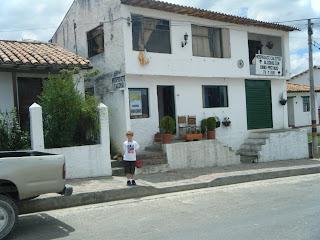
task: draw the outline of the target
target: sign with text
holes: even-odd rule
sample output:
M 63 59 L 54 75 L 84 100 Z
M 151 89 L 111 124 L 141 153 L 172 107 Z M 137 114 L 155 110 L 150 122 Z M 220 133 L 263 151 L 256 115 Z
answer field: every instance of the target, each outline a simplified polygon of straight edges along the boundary
M 259 54 L 256 54 L 256 75 L 275 76 L 282 76 L 282 57 L 280 56 L 275 56 Z
M 141 91 L 130 91 L 129 95 L 130 101 L 130 115 L 133 116 L 142 115 L 142 106 Z
M 118 77 L 112 78 L 112 82 L 113 86 L 114 89 L 125 88 L 125 76 L 122 76 Z

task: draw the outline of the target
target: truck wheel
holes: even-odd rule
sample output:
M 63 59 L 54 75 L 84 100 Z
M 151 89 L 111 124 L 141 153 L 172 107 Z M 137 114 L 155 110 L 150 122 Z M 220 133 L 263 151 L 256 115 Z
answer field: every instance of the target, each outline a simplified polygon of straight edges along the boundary
M 14 228 L 17 222 L 18 218 L 18 210 L 14 202 L 9 198 L 5 196 L 0 194 L 0 239 L 2 239 L 6 237 Z

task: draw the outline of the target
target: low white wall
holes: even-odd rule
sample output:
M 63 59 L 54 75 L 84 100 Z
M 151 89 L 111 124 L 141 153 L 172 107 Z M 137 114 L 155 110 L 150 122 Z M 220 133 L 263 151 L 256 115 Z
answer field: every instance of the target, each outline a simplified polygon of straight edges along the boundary
M 230 148 L 225 146 L 221 143 L 216 140 L 202 140 L 204 141 L 192 142 L 185 142 L 169 144 L 164 144 L 164 149 L 167 154 L 167 156 L 169 167 L 171 170 L 178 169 L 200 168 L 207 167 L 220 166 L 231 165 L 240 163 L 240 156 L 235 154 L 235 152 L 230 150 Z
M 44 150 L 45 152 L 64 155 L 66 163 L 66 179 L 83 178 L 90 177 L 111 176 L 112 174 L 110 159 L 110 154 L 107 148 L 100 144 L 94 145 L 71 147 L 62 148 L 46 149 Z
M 44 149 L 43 136 L 40 135 L 43 127 L 40 123 L 37 127 L 34 127 L 37 122 L 42 122 L 42 113 L 41 106 L 34 104 L 29 108 L 31 121 L 30 122 L 31 139 L 32 149 L 38 151 L 44 151 L 50 153 L 65 155 L 66 167 L 66 177 L 67 179 L 92 177 L 111 176 L 112 174 L 110 155 L 109 121 L 108 118 L 108 107 L 101 103 L 98 107 L 99 111 L 100 127 L 100 144 L 94 145 L 80 146 L 49 149 Z
M 288 130 L 281 132 L 268 132 L 269 137 L 266 140 L 266 144 L 262 146 L 262 149 L 260 153 L 259 162 L 273 161 L 286 160 L 309 158 L 308 147 L 307 129 L 296 129 L 292 130 Z

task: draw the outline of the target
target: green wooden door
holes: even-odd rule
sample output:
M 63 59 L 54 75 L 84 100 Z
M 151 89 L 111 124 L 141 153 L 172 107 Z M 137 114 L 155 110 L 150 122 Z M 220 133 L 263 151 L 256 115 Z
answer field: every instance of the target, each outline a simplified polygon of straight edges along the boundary
M 246 94 L 247 118 L 248 129 L 256 129 L 269 128 L 273 128 L 272 112 L 271 89 L 271 82 L 264 80 L 245 80 Z

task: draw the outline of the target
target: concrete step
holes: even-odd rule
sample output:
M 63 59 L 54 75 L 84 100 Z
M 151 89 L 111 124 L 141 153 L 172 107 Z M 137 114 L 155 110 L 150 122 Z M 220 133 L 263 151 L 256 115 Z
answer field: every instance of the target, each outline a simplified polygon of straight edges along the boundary
M 249 138 L 247 139 L 246 139 L 244 143 L 247 144 L 253 144 L 262 145 L 266 144 L 266 139 L 264 138 Z
M 259 155 L 259 153 L 257 151 L 247 150 L 240 149 L 237 153 L 238 155 L 243 156 L 254 157 L 258 157 Z
M 125 176 L 124 169 L 123 167 L 119 168 L 112 168 L 112 176 Z
M 248 156 L 240 156 L 240 162 L 243 163 L 254 163 L 258 161 L 258 157 L 254 157 L 250 156 L 252 157 Z
M 167 162 L 166 154 L 161 152 L 142 152 L 137 154 L 137 159 L 142 160 L 142 165 L 151 165 L 166 164 Z
M 122 160 L 111 160 L 111 167 L 114 168 L 118 168 L 123 167 L 123 163 Z
M 261 151 L 262 149 L 262 145 L 260 144 L 242 144 L 241 146 L 241 150 L 246 150 L 257 151 Z
M 155 142 L 153 145 L 145 147 L 145 151 L 152 152 L 162 152 L 162 143 L 160 142 Z
M 269 133 L 261 132 L 253 132 L 249 134 L 249 138 L 256 138 L 263 139 L 267 139 L 271 136 L 270 135 Z
M 165 158 L 166 156 L 166 154 L 164 153 L 148 153 L 142 154 L 138 153 L 136 157 L 138 158 L 136 159 L 143 159 L 141 160 L 148 159 L 158 159 Z
M 161 164 L 157 165 L 151 165 L 143 166 L 143 164 L 141 168 L 137 168 L 136 170 L 136 174 L 150 174 L 154 173 L 163 172 L 169 171 L 169 165 L 167 164 Z

